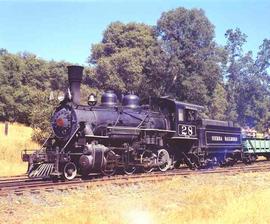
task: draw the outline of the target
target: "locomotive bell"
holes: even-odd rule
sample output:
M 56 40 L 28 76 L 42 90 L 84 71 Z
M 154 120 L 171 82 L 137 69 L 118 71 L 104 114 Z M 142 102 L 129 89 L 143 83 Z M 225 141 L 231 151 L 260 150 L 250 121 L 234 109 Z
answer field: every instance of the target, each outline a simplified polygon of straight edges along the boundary
M 91 93 L 88 98 L 88 105 L 91 106 L 95 106 L 97 102 L 97 98 L 95 94 Z
M 101 105 L 103 106 L 107 106 L 111 107 L 116 105 L 117 103 L 117 97 L 115 93 L 111 90 L 109 90 L 104 93 L 103 94 L 101 98 Z
M 130 95 L 125 95 L 123 99 L 123 106 L 133 109 L 135 109 L 139 107 L 139 101 L 140 101 L 138 96 L 133 94 L 128 94 Z
M 73 65 L 74 66 L 67 66 L 68 70 L 68 77 L 69 85 L 72 97 L 72 99 L 73 103 L 78 104 L 76 105 L 80 104 L 80 87 L 82 79 L 83 73 L 83 69 L 85 68 L 81 66 L 77 66 Z

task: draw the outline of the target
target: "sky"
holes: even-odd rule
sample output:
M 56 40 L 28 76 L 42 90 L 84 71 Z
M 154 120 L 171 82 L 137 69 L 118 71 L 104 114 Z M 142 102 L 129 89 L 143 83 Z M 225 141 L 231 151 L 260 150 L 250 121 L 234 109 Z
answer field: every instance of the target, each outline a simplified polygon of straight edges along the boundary
M 248 35 L 247 43 L 244 47 L 245 51 L 251 50 L 256 54 L 264 38 L 270 39 L 270 0 L 156 0 L 81 0 L 77 1 L 73 0 L 60 0 L 56 1 L 52 0 L 0 0 L 0 48 L 4 48 L 13 53 L 22 52 L 26 51 L 35 54 L 39 57 L 48 60 L 64 60 L 69 62 L 83 65 L 87 65 L 87 57 L 90 55 L 91 45 L 101 41 L 103 32 L 110 23 L 116 21 L 120 21 L 125 23 L 132 22 L 141 22 L 151 25 L 155 25 L 163 12 L 179 7 L 192 8 L 202 8 L 211 22 L 215 26 L 216 40 L 218 44 L 224 45 L 226 42 L 224 35 L 227 29 L 239 27 L 242 31 Z

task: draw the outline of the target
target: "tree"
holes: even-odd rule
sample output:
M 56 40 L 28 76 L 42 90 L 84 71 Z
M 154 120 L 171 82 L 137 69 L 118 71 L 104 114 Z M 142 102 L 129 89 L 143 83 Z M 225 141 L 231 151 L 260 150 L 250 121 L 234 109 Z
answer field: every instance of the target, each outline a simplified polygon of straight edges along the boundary
M 154 31 L 151 26 L 137 23 L 130 23 L 126 24 L 119 22 L 114 22 L 108 26 L 104 33 L 103 38 L 101 43 L 92 46 L 92 53 L 89 59 L 89 63 L 93 64 L 96 69 L 96 75 L 103 89 L 112 89 L 118 92 L 133 92 L 138 94 L 142 94 L 142 87 L 145 81 L 145 75 L 144 70 L 147 59 L 148 52 L 147 49 L 157 45 L 157 40 L 156 42 Z
M 268 39 L 264 39 L 262 44 L 260 45 L 258 54 L 257 55 L 255 62 L 255 76 L 260 78 L 258 79 L 254 77 L 258 84 L 258 88 L 257 91 L 260 91 L 260 99 L 256 101 L 257 115 L 257 122 L 256 126 L 261 130 L 268 128 L 269 128 L 270 124 L 269 125 L 270 115 L 269 109 L 270 107 L 270 99 L 269 95 L 270 91 L 269 87 L 270 81 L 269 75 L 270 59 L 270 40 Z
M 2 68 L 0 71 L 0 85 L 10 85 L 16 88 L 20 87 L 21 83 L 22 75 L 22 73 L 24 69 L 24 64 L 22 60 L 19 56 L 7 53 L 6 53 L 0 56 L 0 63 Z
M 32 135 L 32 139 L 37 142 L 42 143 L 48 138 L 51 132 L 51 126 L 50 119 L 53 112 L 58 103 L 56 99 L 50 101 L 48 95 L 49 97 L 49 90 L 45 91 L 35 91 L 35 100 L 39 101 L 39 103 L 35 103 L 33 106 L 29 115 L 31 126 L 32 127 L 34 131 Z
M 143 70 L 144 75 L 144 82 L 142 83 L 142 87 L 141 89 L 145 92 L 141 92 L 141 96 L 145 98 L 150 95 L 151 96 L 160 96 L 165 95 L 167 94 L 166 90 L 168 89 L 167 86 L 170 83 L 166 83 L 167 78 L 168 66 L 167 67 L 168 56 L 162 48 L 161 45 L 160 41 L 158 41 L 158 44 L 147 49 L 147 55 L 145 63 Z
M 189 10 L 184 8 L 179 8 L 163 13 L 158 21 L 156 29 L 158 36 L 161 40 L 161 45 L 167 57 L 166 61 L 161 63 L 166 63 L 166 75 L 163 84 L 165 88 L 164 92 L 169 94 L 179 99 L 204 105 L 208 105 L 212 96 L 212 93 L 216 87 L 217 83 L 222 81 L 222 76 L 219 64 L 222 60 L 222 50 L 217 45 L 214 40 L 214 27 L 205 15 L 203 10 L 193 9 Z
M 260 45 L 258 54 L 255 62 L 256 70 L 256 74 L 265 79 L 265 80 L 269 80 L 268 75 L 268 69 L 270 66 L 270 40 L 266 39 L 264 39 L 262 45 Z
M 246 41 L 247 36 L 238 29 L 233 30 L 231 29 L 226 32 L 227 44 L 225 47 L 228 54 L 228 60 L 226 66 L 226 79 L 227 81 L 226 85 L 228 93 L 228 100 L 229 104 L 227 112 L 227 116 L 233 120 L 236 121 L 242 126 L 255 127 L 262 131 L 266 126 L 269 115 L 268 109 L 270 105 L 269 102 L 269 92 L 267 71 L 269 59 L 269 47 L 268 42 L 266 39 L 261 46 L 256 59 L 255 62 L 251 51 L 245 54 L 243 52 L 243 46 Z
M 2 48 L 0 48 L 0 56 L 7 54 L 8 52 L 6 49 Z
M 223 84 L 222 83 L 218 83 L 213 93 L 213 95 L 210 106 L 209 105 L 210 114 L 210 118 L 220 120 L 226 120 L 226 115 L 225 113 L 227 109 L 228 105 L 227 98 L 227 94 L 226 89 L 225 89 Z
M 235 30 L 231 29 L 227 30 L 225 34 L 226 39 L 227 37 L 227 42 L 225 46 L 225 49 L 227 53 L 227 59 L 225 67 L 225 79 L 227 80 L 227 84 L 226 86 L 228 94 L 228 108 L 226 114 L 228 119 L 233 120 L 231 121 L 237 122 L 238 118 L 237 103 L 238 98 L 239 100 L 239 89 L 241 80 L 240 75 L 240 71 L 242 68 L 243 64 L 242 64 L 240 59 L 242 58 L 243 54 L 243 50 L 242 48 L 245 42 L 247 37 L 246 34 L 242 33 L 240 29 L 236 28 Z

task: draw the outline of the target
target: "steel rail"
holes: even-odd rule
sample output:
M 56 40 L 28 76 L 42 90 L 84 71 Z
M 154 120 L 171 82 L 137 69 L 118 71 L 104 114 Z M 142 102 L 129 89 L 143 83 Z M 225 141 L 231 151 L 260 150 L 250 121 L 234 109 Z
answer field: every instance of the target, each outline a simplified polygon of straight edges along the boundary
M 6 196 L 11 194 L 20 195 L 25 193 L 23 192 L 37 193 L 41 191 L 67 190 L 82 187 L 87 187 L 87 188 L 98 185 L 103 185 L 104 183 L 115 184 L 125 184 L 136 183 L 142 181 L 158 181 L 179 176 L 199 175 L 206 174 L 213 174 L 234 175 L 239 173 L 258 172 L 266 172 L 270 171 L 270 164 L 266 162 L 261 162 L 255 163 L 251 165 L 237 165 L 232 167 L 218 168 L 212 169 L 190 170 L 187 168 L 183 168 L 177 169 L 170 171 L 164 172 L 160 172 L 144 173 L 129 175 L 117 175 L 109 177 L 91 176 L 90 175 L 90 179 L 85 179 L 77 178 L 72 181 L 63 181 L 53 182 L 50 180 L 35 179 L 33 180 L 29 179 L 25 180 L 9 181 L 0 181 L 0 196 Z

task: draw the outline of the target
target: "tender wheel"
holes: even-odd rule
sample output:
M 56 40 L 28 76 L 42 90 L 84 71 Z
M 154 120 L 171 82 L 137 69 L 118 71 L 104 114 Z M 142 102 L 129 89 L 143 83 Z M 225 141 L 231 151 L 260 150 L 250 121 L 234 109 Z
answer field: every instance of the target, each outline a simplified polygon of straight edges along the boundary
M 164 149 L 162 149 L 158 151 L 158 156 L 157 161 L 159 165 L 158 166 L 159 170 L 163 172 L 167 171 L 170 167 L 171 163 L 170 157 L 168 151 Z
M 75 178 L 77 174 L 77 168 L 75 164 L 71 162 L 69 162 L 65 164 L 63 171 L 64 178 L 68 180 L 71 180 Z
M 175 169 L 176 169 L 180 168 L 181 162 L 182 161 L 177 160 L 177 162 L 176 160 L 174 164 L 173 164 Z
M 153 167 L 143 167 L 143 172 L 147 173 L 151 173 L 154 169 Z
M 130 166 L 128 165 L 124 167 L 124 173 L 128 175 L 134 174 L 136 170 L 136 167 L 134 166 Z

